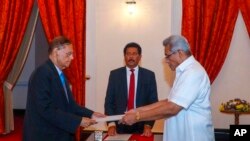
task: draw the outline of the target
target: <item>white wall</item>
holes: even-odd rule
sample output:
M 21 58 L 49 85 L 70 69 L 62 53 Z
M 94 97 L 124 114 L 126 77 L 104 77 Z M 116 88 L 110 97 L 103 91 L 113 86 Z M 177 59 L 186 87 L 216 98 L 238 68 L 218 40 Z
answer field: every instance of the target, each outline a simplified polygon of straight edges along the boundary
M 87 72 L 92 78 L 86 82 L 86 105 L 94 110 L 102 112 L 104 111 L 104 99 L 110 70 L 123 66 L 123 55 L 122 51 L 126 43 L 133 41 L 137 42 L 142 46 L 143 54 L 141 65 L 154 71 L 156 75 L 159 95 L 159 99 L 164 99 L 167 95 L 170 89 L 171 83 L 174 77 L 173 74 L 163 60 L 164 55 L 163 51 L 162 40 L 172 34 L 179 34 L 181 30 L 181 17 L 182 11 L 181 0 L 136 0 L 137 12 L 135 15 L 128 15 L 125 10 L 126 7 L 125 0 L 110 0 L 106 1 L 100 0 L 87 0 L 87 55 Z M 234 123 L 234 116 L 221 113 L 218 110 L 220 104 L 236 97 L 244 99 L 250 102 L 250 97 L 248 93 L 250 81 L 250 64 L 248 60 L 250 60 L 250 44 L 245 25 L 240 14 L 235 29 L 235 31 L 227 58 L 220 73 L 212 85 L 212 94 L 211 99 L 213 114 L 213 119 L 215 128 L 229 128 L 229 125 Z M 240 124 L 250 124 L 249 116 L 243 115 L 240 118 Z M 162 121 L 157 121 L 157 127 L 153 130 L 158 131 L 162 131 Z M 93 128 L 105 128 L 103 124 L 99 124 Z

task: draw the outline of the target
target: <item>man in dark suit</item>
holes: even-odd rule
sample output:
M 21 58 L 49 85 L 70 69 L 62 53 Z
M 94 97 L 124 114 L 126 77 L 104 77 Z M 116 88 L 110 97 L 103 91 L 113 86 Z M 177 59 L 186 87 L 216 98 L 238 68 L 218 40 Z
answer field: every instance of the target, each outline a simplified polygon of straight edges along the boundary
M 74 141 L 74 134 L 76 130 L 79 126 L 86 127 L 90 125 L 97 123 L 93 118 L 105 116 L 102 114 L 80 106 L 73 100 L 72 94 L 67 81 L 63 76 L 62 70 L 69 66 L 73 58 L 73 48 L 72 44 L 68 38 L 60 36 L 54 39 L 50 44 L 49 51 L 49 59 L 42 65 L 35 70 L 32 74 L 29 81 L 27 102 L 24 123 L 23 141 Z
M 146 105 L 151 104 L 158 101 L 156 81 L 154 72 L 144 68 L 138 66 L 141 59 L 141 48 L 139 44 L 132 42 L 126 45 L 124 49 L 124 58 L 126 66 L 111 71 L 108 84 L 105 101 L 105 115 L 115 115 L 124 114 L 127 110 Z M 139 133 L 145 136 L 151 136 L 152 132 L 151 130 L 154 124 L 154 121 L 148 121 L 146 122 L 140 122 L 132 126 L 125 125 L 119 124 L 116 122 L 108 122 L 108 135 L 116 135 L 116 133 Z M 130 92 L 131 82 L 134 85 L 132 90 L 134 94 L 130 97 Z M 134 75 L 132 79 L 131 75 Z M 133 82 L 131 81 L 133 78 Z M 132 97 L 132 101 L 131 98 Z

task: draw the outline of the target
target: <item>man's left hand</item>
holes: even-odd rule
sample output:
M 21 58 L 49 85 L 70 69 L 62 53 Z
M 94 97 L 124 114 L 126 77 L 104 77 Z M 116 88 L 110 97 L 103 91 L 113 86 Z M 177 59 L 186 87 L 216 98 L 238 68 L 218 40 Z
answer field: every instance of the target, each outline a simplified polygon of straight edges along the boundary
M 144 136 L 148 137 L 152 136 L 151 126 L 149 125 L 144 125 L 144 130 L 142 136 Z

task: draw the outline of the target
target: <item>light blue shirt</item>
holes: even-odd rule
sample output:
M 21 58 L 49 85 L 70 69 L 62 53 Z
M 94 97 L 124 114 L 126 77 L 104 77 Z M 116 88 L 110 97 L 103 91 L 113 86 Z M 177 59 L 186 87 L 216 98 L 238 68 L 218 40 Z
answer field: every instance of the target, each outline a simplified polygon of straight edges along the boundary
M 176 69 L 176 77 L 174 81 L 173 87 L 170 92 L 168 100 L 184 108 L 175 116 L 166 119 L 164 127 L 164 141 L 214 141 L 214 128 L 212 123 L 212 119 L 210 101 L 210 82 L 206 72 L 202 66 L 195 60 L 193 56 L 191 56 L 179 65 Z
M 65 84 L 65 77 L 64 80 L 61 80 L 65 93 L 65 95 L 69 103 L 69 100 L 67 90 Z M 59 75 L 59 76 L 63 73 L 61 69 L 60 69 L 55 65 L 53 66 L 55 66 L 57 71 Z M 61 78 L 60 77 L 60 79 L 61 79 Z M 62 81 L 63 81 L 63 82 L 62 83 Z M 64 84 L 63 85 L 63 83 L 64 83 Z
M 53 66 L 55 66 L 57 71 L 59 75 L 60 76 L 62 72 L 62 70 L 61 70 L 55 65 Z

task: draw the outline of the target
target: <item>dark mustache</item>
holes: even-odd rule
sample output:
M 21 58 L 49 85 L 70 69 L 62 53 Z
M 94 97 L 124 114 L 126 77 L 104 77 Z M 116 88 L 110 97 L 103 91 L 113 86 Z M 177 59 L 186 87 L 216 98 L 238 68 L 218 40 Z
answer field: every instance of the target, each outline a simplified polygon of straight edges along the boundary
M 129 59 L 128 62 L 135 62 L 135 60 L 131 59 Z

